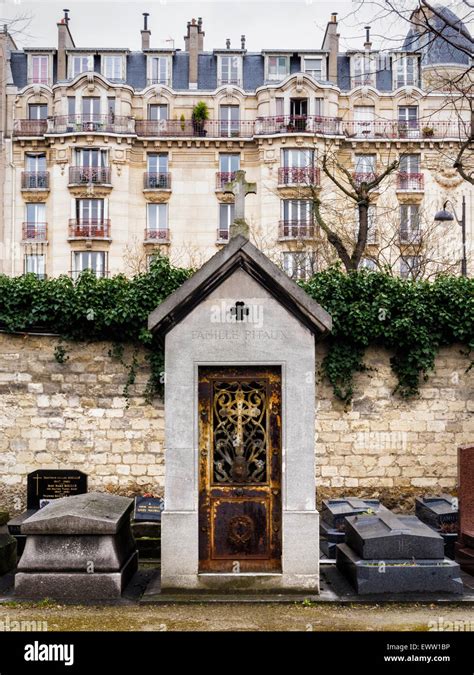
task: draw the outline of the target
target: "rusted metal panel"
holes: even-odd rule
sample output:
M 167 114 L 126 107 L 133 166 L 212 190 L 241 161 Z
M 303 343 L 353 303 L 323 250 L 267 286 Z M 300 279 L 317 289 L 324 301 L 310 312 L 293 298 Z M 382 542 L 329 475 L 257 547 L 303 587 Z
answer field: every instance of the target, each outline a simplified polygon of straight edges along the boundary
M 240 571 L 264 571 L 281 569 L 281 370 L 276 367 L 242 367 L 206 368 L 199 370 L 199 447 L 200 451 L 199 518 L 199 550 L 201 571 L 235 571 L 237 562 Z

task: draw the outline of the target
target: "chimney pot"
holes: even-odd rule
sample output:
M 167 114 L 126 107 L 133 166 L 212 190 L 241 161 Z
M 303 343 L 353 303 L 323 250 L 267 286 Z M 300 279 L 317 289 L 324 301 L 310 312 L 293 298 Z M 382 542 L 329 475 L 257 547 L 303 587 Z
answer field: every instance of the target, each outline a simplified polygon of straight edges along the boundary
M 228 37 L 226 40 L 226 48 L 229 49 L 230 49 L 231 45 L 231 41 Z
M 337 17 L 338 13 L 337 12 L 333 12 L 331 15 L 331 20 L 333 23 L 337 23 Z
M 247 36 L 243 35 L 241 37 L 241 47 L 243 51 L 245 49 L 246 41 L 246 37 Z
M 66 8 L 67 9 L 63 9 L 64 15 L 64 23 L 68 24 L 69 22 L 69 14 L 70 10 Z
M 371 26 L 365 26 L 366 36 L 366 43 L 370 43 L 370 32 Z
M 143 12 L 144 22 L 144 29 L 145 31 L 148 30 L 148 21 L 149 13 L 145 12 L 144 14 Z

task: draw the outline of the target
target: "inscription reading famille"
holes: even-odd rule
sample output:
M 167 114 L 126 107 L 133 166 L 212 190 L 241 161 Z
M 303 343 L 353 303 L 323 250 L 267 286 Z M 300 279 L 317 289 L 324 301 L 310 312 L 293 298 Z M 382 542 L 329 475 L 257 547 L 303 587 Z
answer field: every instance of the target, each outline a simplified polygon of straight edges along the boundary
M 285 332 L 281 330 L 266 330 L 262 329 L 256 330 L 233 330 L 219 329 L 221 330 L 199 331 L 201 330 L 192 331 L 191 335 L 193 340 L 249 340 L 285 340 L 286 336 Z

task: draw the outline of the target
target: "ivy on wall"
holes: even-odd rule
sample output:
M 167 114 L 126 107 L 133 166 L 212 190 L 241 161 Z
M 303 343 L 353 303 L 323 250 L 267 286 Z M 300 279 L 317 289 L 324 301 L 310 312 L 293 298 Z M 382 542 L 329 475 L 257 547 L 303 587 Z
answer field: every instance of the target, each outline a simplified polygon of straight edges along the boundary
M 317 274 L 301 285 L 307 293 L 322 305 L 333 317 L 333 332 L 328 338 L 328 351 L 322 365 L 323 372 L 330 382 L 337 397 L 347 403 L 352 398 L 354 373 L 368 369 L 363 359 L 368 345 L 379 345 L 392 351 L 391 366 L 398 380 L 396 391 L 404 398 L 417 395 L 420 379 L 426 379 L 433 368 L 437 351 L 440 347 L 458 343 L 466 345 L 466 356 L 474 347 L 474 280 L 460 277 L 440 276 L 434 282 L 401 280 L 381 273 L 362 271 L 346 274 L 336 267 Z M 191 275 L 193 271 L 173 267 L 166 257 L 157 257 L 148 272 L 130 279 L 122 275 L 106 278 L 96 278 L 92 273 L 84 272 L 76 283 L 66 276 L 41 281 L 32 274 L 13 278 L 0 275 L 0 328 L 10 332 L 38 330 L 58 334 L 63 341 L 55 348 L 55 359 L 63 364 L 68 359 L 63 340 L 88 341 L 108 340 L 115 344 L 109 355 L 120 361 L 128 368 L 126 395 L 138 369 L 137 350 L 140 345 L 146 347 L 151 373 L 146 392 L 148 401 L 161 392 L 163 384 L 163 355 L 157 339 L 147 330 L 147 319 L 150 312 Z M 135 344 L 131 363 L 124 363 L 123 344 Z

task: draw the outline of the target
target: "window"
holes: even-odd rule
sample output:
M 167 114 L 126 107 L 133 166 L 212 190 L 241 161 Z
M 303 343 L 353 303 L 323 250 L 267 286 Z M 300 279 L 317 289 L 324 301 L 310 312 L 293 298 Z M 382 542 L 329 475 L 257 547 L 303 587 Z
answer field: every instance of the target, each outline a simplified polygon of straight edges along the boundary
M 24 239 L 41 240 L 46 240 L 46 205 L 43 203 L 26 203 L 25 208 Z
M 378 243 L 377 230 L 376 226 L 377 214 L 376 205 L 369 205 L 368 210 L 368 224 L 367 241 L 367 245 L 373 245 Z M 359 211 L 358 207 L 356 207 L 355 212 L 356 224 L 355 237 L 356 241 L 358 237 L 360 224 Z
M 374 130 L 375 110 L 375 106 L 354 106 L 354 113 L 355 129 L 357 136 L 362 137 L 372 136 Z
M 147 204 L 147 222 L 148 238 L 159 238 L 163 239 L 167 238 L 168 228 L 168 205 L 164 203 L 162 204 Z
M 282 97 L 276 97 L 275 100 L 275 112 L 277 116 L 283 116 L 284 114 L 284 98 Z
M 361 154 L 355 156 L 355 175 L 356 179 L 361 180 L 370 180 L 374 178 L 376 174 L 376 155 L 372 154 Z
M 219 188 L 224 186 L 227 182 L 231 181 L 235 178 L 235 174 L 240 168 L 240 154 L 232 154 L 224 153 L 219 155 L 219 172 L 217 178 L 217 187 Z
M 417 137 L 418 133 L 418 106 L 400 106 L 398 109 L 398 123 L 399 133 L 401 137 Z
M 34 83 L 47 84 L 49 83 L 49 55 L 31 55 L 31 73 L 30 82 Z
M 31 120 L 46 120 L 48 115 L 48 108 L 47 104 L 28 104 L 28 118 Z
M 24 257 L 24 273 L 26 274 L 30 273 L 35 274 L 39 278 L 45 278 L 45 268 L 46 256 L 43 254 L 26 254 Z
M 303 58 L 303 68 L 304 72 L 311 76 L 316 80 L 322 80 L 322 58 Z
M 86 270 L 90 270 L 96 274 L 96 276 L 101 277 L 105 276 L 107 272 L 106 270 L 107 256 L 106 252 L 98 251 L 77 251 L 72 253 L 73 259 L 73 266 L 72 275 L 76 280 L 82 271 Z
M 310 149 L 305 150 L 301 149 L 284 149 L 282 152 L 282 162 L 284 167 L 289 168 L 294 168 L 313 167 L 314 163 L 314 150 Z
M 400 276 L 405 279 L 415 279 L 419 276 L 421 269 L 421 258 L 418 256 L 402 256 L 400 263 Z
M 168 119 L 168 104 L 150 104 L 148 107 L 148 119 L 153 121 L 166 120 Z
M 93 55 L 69 55 L 69 77 L 72 79 L 79 75 L 83 73 L 88 72 L 93 70 Z
M 87 121 L 96 122 L 100 121 L 100 97 L 82 97 L 82 113 L 83 121 Z
M 218 236 L 218 240 L 228 240 L 231 226 L 234 220 L 235 208 L 234 204 L 233 203 L 229 204 L 219 204 L 219 221 Z
M 146 187 L 149 189 L 166 189 L 170 187 L 168 164 L 168 153 L 151 153 L 147 155 L 147 176 Z
M 110 174 L 107 168 L 107 151 L 99 149 L 79 148 L 74 151 L 75 166 L 70 167 L 70 183 L 110 183 Z
M 240 125 L 240 110 L 238 105 L 220 105 L 220 136 L 235 137 L 239 135 Z
M 285 56 L 267 56 L 267 81 L 280 81 L 289 75 L 290 71 L 289 64 L 289 57 Z
M 73 224 L 73 230 L 69 235 L 75 237 L 89 237 L 102 238 L 108 236 L 108 224 L 104 217 L 105 213 L 105 201 L 102 199 L 77 199 L 75 204 L 76 212 L 76 218 Z
M 102 58 L 102 73 L 108 80 L 113 81 L 124 81 L 124 58 L 120 55 L 103 55 Z
M 82 149 L 75 149 L 75 165 L 79 167 L 107 167 L 107 151 L 98 149 L 80 148 Z
M 313 265 L 312 257 L 308 252 L 302 251 L 297 252 L 283 252 L 282 257 L 283 269 L 289 277 L 295 280 L 302 280 L 306 279 L 310 276 Z
M 241 71 L 242 61 L 240 56 L 236 55 L 231 55 L 227 56 L 220 56 L 219 61 L 219 84 L 228 84 L 241 85 Z
M 408 155 L 402 155 L 400 158 L 400 162 L 399 169 L 401 173 L 414 174 L 418 174 L 420 171 L 420 155 L 416 154 L 410 154 Z
M 281 155 L 282 169 L 279 174 L 279 184 L 299 184 L 297 183 L 312 184 L 315 182 L 314 161 L 314 150 L 310 149 L 306 150 L 300 149 L 283 149 Z
M 27 154 L 25 157 L 25 173 L 22 179 L 22 187 L 30 189 L 44 189 L 48 188 L 48 179 L 46 159 L 46 154 L 43 153 L 39 154 Z
M 297 224 L 307 224 L 312 222 L 312 204 L 311 200 L 295 199 L 282 200 L 282 218 L 285 222 Z
M 375 70 L 376 62 L 373 54 L 367 53 L 361 53 L 359 54 L 354 54 L 351 59 L 351 81 L 352 87 L 370 85 L 375 86 Z
M 323 114 L 324 99 L 317 96 L 314 100 L 314 114 L 317 116 L 322 116 Z
M 419 206 L 416 204 L 402 204 L 400 207 L 400 242 L 408 244 L 413 243 L 419 243 L 420 237 Z
M 396 58 L 394 66 L 394 88 L 411 85 L 414 86 L 419 86 L 419 61 L 417 56 L 401 55 Z
M 168 56 L 154 56 L 149 58 L 148 65 L 149 71 L 148 84 L 162 84 L 166 85 L 170 83 L 169 70 L 170 60 Z

